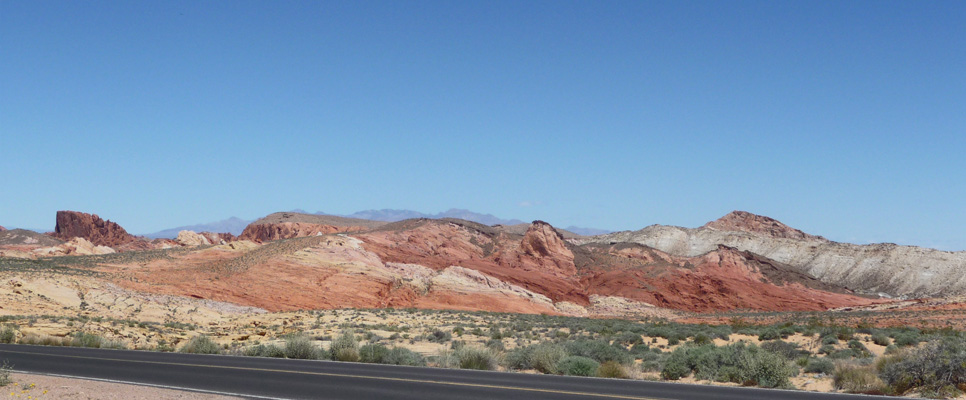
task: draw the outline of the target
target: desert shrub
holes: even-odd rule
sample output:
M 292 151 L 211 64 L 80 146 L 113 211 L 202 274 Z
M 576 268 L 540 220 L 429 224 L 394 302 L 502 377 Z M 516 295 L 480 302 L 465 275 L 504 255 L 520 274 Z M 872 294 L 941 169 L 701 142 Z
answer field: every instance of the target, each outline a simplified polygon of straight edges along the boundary
M 285 357 L 293 359 L 317 359 L 321 358 L 321 349 L 314 345 L 308 337 L 303 335 L 296 335 L 286 339 L 284 349 Z
M 551 343 L 542 343 L 537 345 L 533 346 L 529 361 L 529 367 L 544 373 L 551 374 L 559 373 L 558 365 L 561 359 L 568 355 L 563 347 L 557 344 Z
M 263 345 L 262 344 L 250 347 L 244 350 L 243 354 L 246 356 L 255 357 L 266 357 L 281 358 L 285 357 L 285 351 L 283 348 L 273 344 Z
M 692 343 L 696 345 L 701 345 L 713 343 L 712 339 L 706 335 L 702 333 L 699 333 L 693 337 Z
M 850 359 L 856 357 L 856 353 L 851 349 L 841 349 L 833 351 L 827 355 L 827 358 L 837 360 L 841 360 Z
M 897 334 L 894 339 L 894 344 L 899 347 L 913 346 L 917 345 L 921 342 L 921 338 L 918 332 L 906 332 L 905 333 Z
M 878 368 L 883 379 L 890 387 L 895 394 L 902 394 L 912 389 L 917 388 L 925 392 L 933 393 L 938 396 L 948 392 L 947 387 L 955 387 L 966 388 L 966 341 L 960 338 L 948 337 L 930 342 L 917 349 L 912 349 L 902 353 L 883 358 L 878 364 Z
M 30 334 L 20 338 L 19 344 L 21 344 L 51 346 L 71 346 L 74 340 L 70 337 L 64 337 L 62 338 L 53 336 Z
M 11 380 L 10 375 L 12 368 L 5 360 L 0 366 L 0 387 L 4 387 L 10 384 Z
M 833 345 L 838 343 L 839 339 L 834 335 L 825 335 L 827 336 L 822 336 L 820 340 L 822 345 Z
M 889 355 L 897 354 L 899 351 L 899 346 L 898 348 L 895 344 L 891 344 L 885 348 L 884 354 Z
M 662 370 L 666 356 L 660 353 L 649 352 L 642 355 L 641 360 L 641 370 L 644 372 L 659 372 Z
M 205 335 L 200 335 L 192 338 L 181 348 L 180 352 L 184 353 L 201 354 L 220 354 L 222 349 L 207 336 Z
M 694 347 L 684 346 L 673 351 L 666 361 L 661 372 L 662 379 L 673 380 L 677 380 L 690 375 L 693 368 L 691 362 L 692 357 L 689 353 L 693 351 Z
M 505 346 L 502 340 L 499 340 L 491 339 L 486 342 L 485 347 L 495 352 L 501 352 L 505 351 Z
M 651 353 L 651 349 L 649 344 L 640 343 L 632 346 L 629 351 L 632 356 L 639 359 L 643 354 Z
M 643 343 L 643 339 L 640 334 L 633 332 L 625 332 L 618 336 L 613 340 L 617 343 L 627 346 L 629 346 Z
M 830 354 L 836 351 L 836 348 L 832 345 L 824 345 L 818 349 L 818 354 Z
M 496 357 L 489 349 L 467 346 L 465 346 L 455 353 L 460 368 L 463 369 L 490 370 L 496 369 L 497 361 Z
M 531 360 L 533 351 L 535 346 L 526 346 L 524 347 L 518 347 L 509 351 L 505 355 L 503 365 L 509 370 L 523 370 L 531 368 Z
M 780 340 L 766 342 L 761 344 L 762 349 L 773 352 L 782 356 L 789 360 L 793 360 L 801 356 L 803 352 L 799 349 L 797 344 L 787 342 Z
M 79 332 L 75 334 L 71 343 L 71 346 L 76 347 L 101 348 L 104 343 L 105 343 L 105 339 L 97 335 L 83 332 Z
M 832 374 L 835 368 L 835 364 L 830 360 L 826 358 L 810 358 L 804 368 L 804 372 L 811 373 L 817 373 Z
M 842 363 L 836 367 L 833 373 L 833 386 L 838 389 L 848 393 L 855 393 L 878 394 L 884 393 L 885 386 L 883 382 L 876 374 L 873 366 L 864 366 L 848 363 Z
M 432 361 L 436 367 L 445 368 L 459 368 L 459 360 L 457 356 L 455 351 L 449 350 L 439 350 L 436 355 L 432 357 Z
M 346 330 L 330 344 L 329 352 L 332 359 L 336 361 L 345 361 L 354 362 L 359 361 L 359 344 L 354 334 L 350 331 Z
M 426 364 L 425 360 L 421 355 L 406 348 L 399 347 L 395 347 L 390 349 L 382 359 L 382 363 L 386 364 L 397 365 L 420 366 L 425 366 Z
M 872 341 L 877 345 L 882 346 L 887 346 L 891 345 L 891 340 L 888 336 L 883 333 L 876 333 L 871 336 Z
M 633 358 L 625 348 L 611 345 L 608 342 L 600 340 L 577 340 L 566 344 L 565 347 L 568 354 L 572 355 L 588 357 L 602 363 L 609 361 L 614 361 L 623 364 L 629 364 L 633 362 Z
M 555 370 L 564 375 L 579 376 L 595 376 L 601 364 L 592 359 L 581 356 L 567 356 L 560 359 L 558 364 L 556 365 Z
M 854 339 L 848 342 L 848 347 L 852 352 L 854 357 L 863 358 L 869 358 L 873 356 L 870 350 L 863 344 L 859 341 Z
M 662 370 L 662 375 L 665 379 L 676 380 L 694 373 L 696 378 L 730 382 L 767 387 L 790 387 L 788 379 L 793 374 L 793 369 L 781 355 L 762 349 L 757 346 L 738 343 L 720 347 L 712 345 L 696 346 L 686 346 L 676 349 L 667 359 Z
M 381 344 L 375 343 L 369 343 L 371 344 L 362 345 L 359 349 L 360 362 L 368 363 L 383 363 L 389 352 L 389 348 Z
M 760 341 L 767 341 L 779 339 L 781 338 L 781 334 L 777 328 L 771 327 L 760 333 L 758 339 Z
M 608 361 L 601 364 L 600 365 L 597 371 L 597 377 L 609 378 L 628 379 L 629 375 L 622 365 L 614 361 Z
M 444 343 L 450 341 L 452 338 L 452 333 L 437 329 L 431 334 L 427 338 L 428 341 L 438 343 Z
M 108 349 L 117 349 L 119 350 L 128 349 L 128 345 L 124 341 L 118 340 L 104 340 L 101 344 L 101 348 Z
M 12 327 L 8 326 L 0 330 L 0 343 L 12 344 L 16 342 L 16 331 Z

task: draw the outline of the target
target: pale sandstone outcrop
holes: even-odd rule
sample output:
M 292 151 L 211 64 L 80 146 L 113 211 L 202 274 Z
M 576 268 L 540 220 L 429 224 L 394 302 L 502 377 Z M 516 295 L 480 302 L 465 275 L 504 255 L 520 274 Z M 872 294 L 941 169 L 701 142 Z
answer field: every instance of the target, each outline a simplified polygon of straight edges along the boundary
M 46 256 L 73 255 L 98 255 L 115 253 L 114 249 L 110 247 L 95 245 L 82 237 L 74 237 L 66 243 L 56 246 L 37 249 L 33 251 L 34 254 Z
M 175 240 L 181 245 L 190 247 L 197 246 L 208 245 L 212 244 L 207 237 L 190 230 L 181 230 Z

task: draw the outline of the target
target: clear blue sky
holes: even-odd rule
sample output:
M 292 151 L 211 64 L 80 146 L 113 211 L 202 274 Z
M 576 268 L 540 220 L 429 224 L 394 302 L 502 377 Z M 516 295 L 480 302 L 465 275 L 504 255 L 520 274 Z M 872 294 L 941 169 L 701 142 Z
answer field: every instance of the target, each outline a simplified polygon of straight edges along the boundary
M 189 2 L 18 1 L 0 1 L 0 225 L 53 229 L 55 210 L 68 209 L 98 213 L 137 233 L 237 216 L 247 219 L 294 208 L 342 214 L 379 207 L 434 212 L 456 207 L 512 218 L 617 230 L 636 229 L 656 223 L 695 227 L 737 208 L 767 215 L 807 231 L 841 241 L 890 242 L 966 251 L 966 1 L 571 2 L 567 1 Z

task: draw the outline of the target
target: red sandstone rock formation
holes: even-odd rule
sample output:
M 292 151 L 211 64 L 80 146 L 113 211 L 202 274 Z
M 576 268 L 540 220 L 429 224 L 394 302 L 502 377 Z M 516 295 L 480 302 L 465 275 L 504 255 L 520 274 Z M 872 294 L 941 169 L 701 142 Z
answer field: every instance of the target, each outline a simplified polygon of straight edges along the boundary
M 574 255 L 567 246 L 562 235 L 555 230 L 550 224 L 539 220 L 533 222 L 521 241 L 520 248 L 524 255 L 529 256 L 530 260 L 542 266 L 551 266 L 555 268 L 564 276 L 576 274 L 576 268 L 574 264 Z
M 612 246 L 589 246 L 582 262 L 582 283 L 594 294 L 623 297 L 673 309 L 701 312 L 735 310 L 818 311 L 850 304 L 873 304 L 874 300 L 857 296 L 847 290 L 829 285 L 793 270 L 789 267 L 756 255 L 725 247 L 697 257 L 676 257 L 642 245 L 621 244 Z
M 6 231 L 7 229 L 2 226 L 0 226 L 0 231 Z
M 129 234 L 126 230 L 116 223 L 103 220 L 97 215 L 71 211 L 58 211 L 56 217 L 56 224 L 55 231 L 52 236 L 65 240 L 69 240 L 74 237 L 81 237 L 96 245 L 107 246 L 116 248 L 140 240 L 134 236 Z M 134 246 L 134 249 L 139 249 L 139 246 Z
M 132 289 L 230 302 L 276 310 L 354 307 L 358 308 L 409 307 L 539 313 L 569 312 L 575 305 L 595 307 L 601 295 L 618 302 L 628 300 L 672 309 L 703 312 L 737 310 L 806 311 L 870 304 L 878 301 L 859 297 L 843 289 L 826 285 L 767 258 L 723 246 L 698 257 L 674 256 L 640 244 L 628 243 L 575 245 L 562 240 L 550 225 L 536 220 L 523 235 L 461 220 L 408 220 L 345 237 L 314 237 L 320 230 L 292 223 L 267 224 L 266 238 L 300 235 L 314 236 L 299 240 L 270 242 L 249 248 L 192 251 L 125 271 L 136 279 L 119 276 L 118 284 Z
M 778 238 L 825 240 L 821 237 L 808 234 L 802 231 L 788 226 L 772 218 L 743 211 L 734 211 L 716 220 L 708 223 L 702 227 L 725 231 L 739 231 L 762 234 Z
M 335 233 L 360 231 L 366 229 L 365 227 L 353 226 L 339 226 L 294 222 L 279 222 L 281 223 L 258 224 L 252 224 L 246 227 L 238 239 L 245 240 L 251 240 L 257 242 L 262 242 L 283 239 L 312 236 Z

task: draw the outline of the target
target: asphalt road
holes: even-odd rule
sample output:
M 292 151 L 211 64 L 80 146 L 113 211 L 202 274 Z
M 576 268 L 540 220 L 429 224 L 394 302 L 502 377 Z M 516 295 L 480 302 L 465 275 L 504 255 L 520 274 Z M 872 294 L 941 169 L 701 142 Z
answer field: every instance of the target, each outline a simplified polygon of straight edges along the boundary
M 10 345 L 2 344 L 0 348 L 0 364 L 5 360 L 17 371 L 42 373 L 112 380 L 194 390 L 216 392 L 252 398 L 313 399 L 520 399 L 529 400 L 552 399 L 669 399 L 714 400 L 799 399 L 803 400 L 883 398 L 879 397 L 670 383 L 446 369 L 353 363 L 225 356 L 215 356 L 139 351 Z

